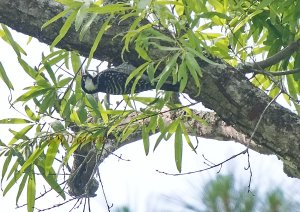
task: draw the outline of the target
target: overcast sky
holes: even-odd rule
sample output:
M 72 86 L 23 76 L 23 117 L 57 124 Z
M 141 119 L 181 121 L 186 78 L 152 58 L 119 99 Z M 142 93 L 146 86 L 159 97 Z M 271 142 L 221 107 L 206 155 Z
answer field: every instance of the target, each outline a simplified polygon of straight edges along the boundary
M 144 150 L 142 142 L 137 142 L 126 146 L 118 150 L 116 154 L 131 161 L 123 161 L 112 155 L 102 163 L 100 167 L 100 171 L 103 184 L 109 204 L 116 206 L 125 205 L 129 204 L 135 211 L 158 211 L 158 204 L 163 205 L 162 194 L 174 196 L 187 196 L 192 195 L 193 186 L 201 187 L 208 180 L 214 178 L 217 174 L 218 169 L 204 172 L 196 175 L 180 176 L 176 177 L 159 174 L 157 170 L 173 173 L 177 173 L 174 158 L 173 139 L 162 143 L 155 152 L 145 156 Z M 300 200 L 300 183 L 298 179 L 289 178 L 282 172 L 282 163 L 274 156 L 265 156 L 252 151 L 250 153 L 253 176 L 251 188 L 259 188 L 260 193 L 278 186 L 286 191 L 286 195 L 291 198 Z M 205 139 L 199 139 L 200 142 L 195 155 L 186 144 L 183 155 L 183 172 L 201 169 L 206 167 L 202 154 L 212 162 L 217 163 L 245 149 L 242 145 L 232 142 L 223 142 Z M 26 76 L 18 65 L 15 53 L 7 44 L 0 40 L 0 60 L 4 66 L 10 79 L 11 79 L 15 88 L 13 95 L 14 99 L 24 92 L 20 89 L 33 84 L 31 80 Z M 28 38 L 16 33 L 12 34 L 25 50 L 28 54 L 25 60 L 35 67 L 40 63 L 41 51 L 48 52 L 47 46 L 42 44 L 33 39 L 29 45 L 26 44 Z M 224 165 L 220 173 L 223 174 L 234 172 L 236 176 L 236 180 L 247 185 L 249 180 L 249 172 L 243 169 L 247 166 L 247 156 L 243 155 Z M 1 103 L 0 118 L 20 117 L 20 114 L 9 107 L 7 100 L 9 92 L 4 83 L 0 81 L 1 94 L 0 99 Z M 26 207 L 16 210 L 15 207 L 15 200 L 17 185 L 4 198 L 0 198 L 1 211 L 4 206 L 6 211 L 25 211 Z M 37 208 L 42 209 L 49 207 L 56 203 L 62 202 L 62 200 L 54 195 L 50 195 L 36 202 Z M 99 188 L 97 197 L 93 198 L 91 202 L 93 208 L 98 211 L 105 211 L 105 204 L 101 188 Z M 0 139 L 5 142 L 9 141 L 11 137 L 7 126 L 0 125 Z M 75 202 L 71 202 L 63 207 L 54 209 L 49 211 L 63 211 L 70 210 Z M 37 181 L 39 187 L 39 191 L 43 191 L 41 181 Z M 156 138 L 151 136 L 152 148 Z M 2 156 L 0 163 L 1 165 L 4 159 Z M 19 204 L 25 203 L 23 198 Z M 14 129 L 15 126 L 8 126 Z M 7 182 L 3 182 L 5 187 Z M 172 211 L 177 211 L 175 207 Z M 244 191 L 247 192 L 247 186 Z M 19 104 L 20 108 L 23 106 Z

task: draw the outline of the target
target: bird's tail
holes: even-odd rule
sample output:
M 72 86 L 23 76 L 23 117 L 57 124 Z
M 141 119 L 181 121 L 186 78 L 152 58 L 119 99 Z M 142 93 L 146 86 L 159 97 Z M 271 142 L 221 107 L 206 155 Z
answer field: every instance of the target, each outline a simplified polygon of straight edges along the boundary
M 174 84 L 166 82 L 166 83 L 163 84 L 161 88 L 161 90 L 169 91 L 178 92 L 179 92 L 179 88 L 180 84 L 178 83 Z

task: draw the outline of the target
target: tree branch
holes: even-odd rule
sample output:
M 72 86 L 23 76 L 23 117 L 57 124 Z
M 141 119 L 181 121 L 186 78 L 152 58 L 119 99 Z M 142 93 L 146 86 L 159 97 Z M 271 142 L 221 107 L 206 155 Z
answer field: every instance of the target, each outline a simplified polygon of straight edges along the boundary
M 263 61 L 255 62 L 251 64 L 247 64 L 249 65 L 255 69 L 264 69 L 273 65 L 288 57 L 296 51 L 300 49 L 300 39 L 298 40 L 293 42 L 285 48 L 280 51 L 272 56 Z
M 273 72 L 269 71 L 255 69 L 251 69 L 243 70 L 244 73 L 250 73 L 261 74 L 269 76 L 269 75 L 274 76 L 283 76 L 287 75 L 300 73 L 300 68 L 297 68 L 295 69 L 283 71 L 275 71 L 277 72 L 271 71 Z
M 206 107 L 215 111 L 220 118 L 240 132 L 246 135 L 251 135 L 262 112 L 271 100 L 264 92 L 254 87 L 242 73 L 227 64 L 223 67 L 201 62 L 199 64 L 203 73 L 201 94 L 197 96 L 198 91 L 195 84 L 191 78 L 185 91 L 191 98 L 198 102 L 201 101 Z M 262 146 L 275 154 L 284 161 L 285 171 L 288 175 L 300 178 L 300 118 L 295 114 L 276 103 L 272 103 L 265 113 L 257 130 L 253 138 L 254 142 Z M 17 0 L 13 1 L 5 0 L 0 0 L 0 18 L 1 22 L 23 33 L 36 37 L 41 41 L 49 44 L 53 41 L 62 25 L 63 20 L 59 20 L 42 31 L 40 31 L 42 24 L 61 11 L 63 8 L 57 4 L 46 0 Z M 121 39 L 117 37 L 113 39 L 116 35 L 127 30 L 131 20 L 129 20 L 121 25 L 115 22 L 108 32 L 103 35 L 100 45 L 94 55 L 97 59 L 109 61 L 117 65 L 122 62 L 120 54 L 122 47 Z M 58 47 L 68 49 L 74 49 L 84 56 L 88 55 L 90 48 L 105 17 L 99 16 L 98 22 L 93 25 L 85 38 L 81 43 L 78 38 L 78 33 L 73 29 L 69 32 L 65 38 L 59 43 Z M 289 55 L 294 51 L 299 48 L 299 41 L 296 41 L 287 48 L 265 61 L 258 64 L 259 68 L 267 67 L 275 63 Z M 126 55 L 126 60 L 131 64 L 135 66 L 141 63 L 135 53 L 132 51 Z M 157 50 L 157 55 L 164 55 Z

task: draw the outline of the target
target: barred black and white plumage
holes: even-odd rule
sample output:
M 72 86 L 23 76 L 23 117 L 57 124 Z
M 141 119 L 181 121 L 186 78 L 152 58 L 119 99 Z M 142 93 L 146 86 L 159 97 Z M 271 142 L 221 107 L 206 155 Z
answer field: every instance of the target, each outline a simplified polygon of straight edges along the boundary
M 94 77 L 89 74 L 83 75 L 81 83 L 82 88 L 86 93 L 93 94 L 99 92 L 101 92 L 115 95 L 130 94 L 134 81 L 134 79 L 132 80 L 125 86 L 127 78 L 128 78 L 129 74 L 123 72 L 115 71 L 111 69 L 101 72 Z M 154 87 L 146 77 L 142 77 L 137 83 L 135 88 L 134 93 L 138 93 L 144 91 L 155 89 L 155 84 Z M 161 88 L 161 90 L 172 91 L 178 92 L 180 86 L 177 84 L 174 85 L 166 82 Z

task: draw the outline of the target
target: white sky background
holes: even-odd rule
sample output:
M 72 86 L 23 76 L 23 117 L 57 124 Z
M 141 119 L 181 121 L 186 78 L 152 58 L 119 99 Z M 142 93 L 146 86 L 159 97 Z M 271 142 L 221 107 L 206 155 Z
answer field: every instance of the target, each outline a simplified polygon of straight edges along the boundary
M 173 177 L 157 173 L 156 169 L 167 172 L 173 173 L 177 173 L 174 158 L 173 139 L 168 140 L 170 141 L 162 142 L 153 154 L 150 148 L 150 154 L 145 156 L 144 150 L 142 142 L 137 142 L 126 146 L 120 149 L 115 153 L 131 161 L 123 161 L 112 155 L 102 163 L 100 167 L 100 171 L 104 188 L 109 204 L 114 204 L 114 206 L 129 205 L 133 211 L 163 211 L 162 206 L 166 204 L 161 194 L 165 194 L 171 196 L 192 197 L 193 191 L 193 187 L 200 187 L 209 179 L 214 178 L 217 174 L 218 169 L 203 172 L 199 174 Z M 289 178 L 282 172 L 282 163 L 274 156 L 267 156 L 251 151 L 250 156 L 252 170 L 253 174 L 251 187 L 254 189 L 259 187 L 259 192 L 263 192 L 270 189 L 278 186 L 286 191 L 287 198 L 300 201 L 300 180 Z M 245 149 L 242 145 L 232 142 L 223 142 L 199 138 L 198 154 L 193 153 L 191 149 L 186 145 L 183 154 L 183 172 L 201 169 L 206 167 L 202 154 L 204 154 L 206 158 L 215 163 L 220 162 Z M 24 92 L 21 89 L 32 84 L 29 78 L 18 65 L 16 55 L 10 46 L 0 40 L 0 60 L 4 66 L 7 73 L 15 88 L 13 95 L 14 99 Z M 27 37 L 17 33 L 13 33 L 14 38 L 18 41 L 28 54 L 26 61 L 33 66 L 37 66 L 40 61 L 42 51 L 48 52 L 48 46 L 39 43 L 34 38 L 29 45 L 26 45 Z M 235 178 L 238 182 L 242 182 L 246 193 L 249 179 L 249 172 L 244 170 L 247 165 L 247 156 L 243 155 L 225 164 L 221 170 L 221 174 L 225 174 L 231 172 L 235 172 Z M 0 106 L 0 119 L 22 116 L 14 110 L 9 108 L 7 101 L 9 92 L 4 83 L 0 80 L 0 87 L 1 91 L 0 100 L 2 104 Z M 15 198 L 18 184 L 4 197 L 0 196 L 0 201 L 1 211 L 26 211 L 26 207 L 16 210 L 15 207 Z M 43 209 L 64 201 L 54 195 L 50 195 L 36 201 L 37 208 Z M 100 186 L 96 197 L 91 200 L 92 207 L 93 211 L 105 211 L 106 207 Z M 8 131 L 8 127 L 0 124 L 0 139 L 5 142 L 8 142 L 12 136 Z M 56 208 L 49 211 L 69 211 L 75 202 L 72 202 L 62 207 Z M 41 181 L 37 180 L 39 187 L 39 192 L 43 190 Z M 153 150 L 155 138 L 151 137 Z M 9 126 L 13 129 L 25 126 Z M 20 205 L 26 201 L 21 197 Z M 0 164 L 3 164 L 4 157 L 1 157 Z M 179 209 L 173 208 L 169 211 L 179 211 Z M 3 189 L 7 183 L 4 181 Z M 82 209 L 74 210 L 76 211 L 82 211 Z

